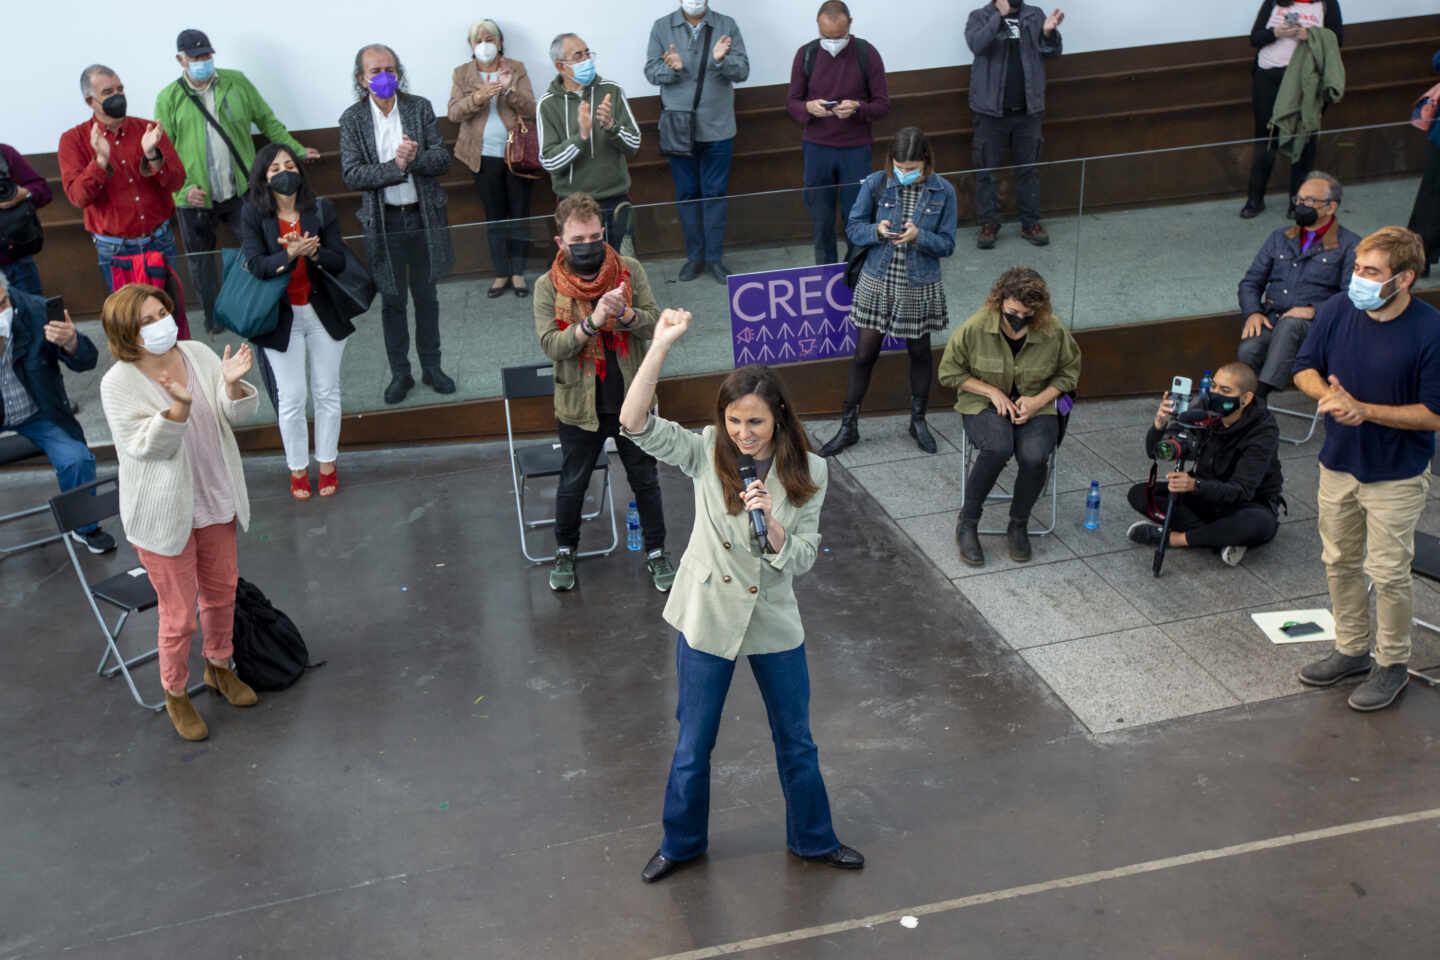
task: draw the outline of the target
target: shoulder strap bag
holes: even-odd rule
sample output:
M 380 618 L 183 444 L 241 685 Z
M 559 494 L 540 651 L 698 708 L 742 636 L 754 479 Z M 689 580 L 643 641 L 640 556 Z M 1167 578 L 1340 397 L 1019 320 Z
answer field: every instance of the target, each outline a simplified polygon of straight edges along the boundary
M 711 44 L 712 26 L 707 23 L 703 31 L 701 46 L 701 62 L 692 107 L 689 111 L 662 109 L 658 124 L 659 152 L 665 156 L 687 157 L 693 154 L 694 147 L 695 117 L 701 97 L 708 64 L 711 58 Z

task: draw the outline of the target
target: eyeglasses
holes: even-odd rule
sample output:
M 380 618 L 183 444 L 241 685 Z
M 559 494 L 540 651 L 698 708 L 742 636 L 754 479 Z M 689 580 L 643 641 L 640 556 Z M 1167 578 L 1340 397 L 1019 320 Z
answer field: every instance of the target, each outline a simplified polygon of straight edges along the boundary
M 1292 199 L 1292 203 L 1297 206 L 1301 205 L 1309 207 L 1313 209 L 1317 209 L 1332 202 L 1329 198 L 1319 198 L 1295 196 Z
M 596 55 L 593 51 L 586 49 L 574 53 L 568 58 L 566 62 L 577 64 L 583 62 L 588 59 L 595 59 Z

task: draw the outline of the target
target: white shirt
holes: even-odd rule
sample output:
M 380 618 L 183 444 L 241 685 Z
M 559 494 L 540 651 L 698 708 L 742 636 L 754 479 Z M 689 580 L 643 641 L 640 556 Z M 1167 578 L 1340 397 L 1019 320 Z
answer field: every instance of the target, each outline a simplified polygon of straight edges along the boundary
M 384 163 L 395 159 L 404 134 L 397 102 L 386 116 L 376 104 L 374 97 L 370 96 L 368 100 L 375 129 L 378 162 Z M 388 205 L 403 206 L 418 203 L 418 195 L 412 175 L 407 174 L 405 182 L 383 189 L 383 202 Z
M 482 156 L 504 158 L 508 134 L 503 119 L 499 116 L 498 97 L 493 97 L 489 102 L 489 111 L 482 134 Z M 483 72 L 479 75 L 488 82 L 493 82 L 499 77 L 499 72 Z
M 231 153 L 223 137 L 215 126 L 205 121 L 207 147 L 207 165 L 210 183 L 209 200 L 212 205 L 226 201 L 236 195 Z M 202 91 L 189 80 L 188 71 L 182 80 L 205 106 L 211 115 L 219 119 L 214 91 L 215 85 L 214 77 Z
M 1311 3 L 1296 3 L 1289 7 L 1275 7 L 1266 25 L 1271 30 L 1285 24 L 1287 15 L 1294 15 L 1296 25 L 1318 30 L 1324 26 L 1324 2 Z M 1277 38 L 1274 42 L 1261 48 L 1258 53 L 1258 66 L 1263 69 L 1286 68 L 1300 42 L 1295 38 Z

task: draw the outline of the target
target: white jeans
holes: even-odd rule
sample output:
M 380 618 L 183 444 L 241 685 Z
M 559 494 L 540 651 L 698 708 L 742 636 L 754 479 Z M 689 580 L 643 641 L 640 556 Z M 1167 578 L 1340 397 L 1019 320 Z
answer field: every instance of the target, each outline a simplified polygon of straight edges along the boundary
M 313 396 L 315 428 L 315 459 L 321 463 L 332 463 L 337 459 L 341 416 L 340 370 L 345 341 L 333 339 L 324 328 L 313 307 L 308 304 L 293 307 L 293 319 L 288 347 L 284 352 L 265 347 L 265 352 L 274 372 L 278 395 L 277 417 L 288 466 L 291 471 L 306 469 L 310 460 L 306 419 L 306 356 L 310 362 L 310 389 Z

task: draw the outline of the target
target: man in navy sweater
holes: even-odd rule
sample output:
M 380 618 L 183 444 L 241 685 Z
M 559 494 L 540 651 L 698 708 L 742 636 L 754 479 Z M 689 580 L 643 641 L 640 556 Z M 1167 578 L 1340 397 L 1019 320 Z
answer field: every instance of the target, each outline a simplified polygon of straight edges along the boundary
M 847 218 L 859 192 L 860 183 L 871 171 L 872 123 L 888 114 L 889 102 L 884 63 L 875 47 L 850 33 L 851 19 L 847 5 L 839 0 L 826 0 L 816 14 L 820 37 L 802 46 L 795 55 L 787 102 L 788 113 L 805 130 L 803 140 L 805 203 L 811 215 L 816 264 L 837 263 L 836 217 L 837 205 L 842 219 Z
M 1411 648 L 1412 576 L 1415 528 L 1425 507 L 1435 449 L 1434 432 L 1440 428 L 1440 311 L 1411 297 L 1411 288 L 1424 262 L 1423 246 L 1417 234 L 1394 225 L 1377 230 L 1356 246 L 1354 270 L 1347 293 L 1324 301 L 1295 362 L 1294 380 L 1327 417 L 1325 442 L 1320 455 L 1318 521 L 1337 635 L 1335 652 L 1299 671 L 1301 683 L 1328 687 L 1347 677 L 1367 673 L 1369 677 L 1350 695 L 1349 706 L 1360 711 L 1380 710 L 1392 704 L 1406 685 Z M 1372 668 L 1366 575 L 1375 587 L 1377 615 Z

